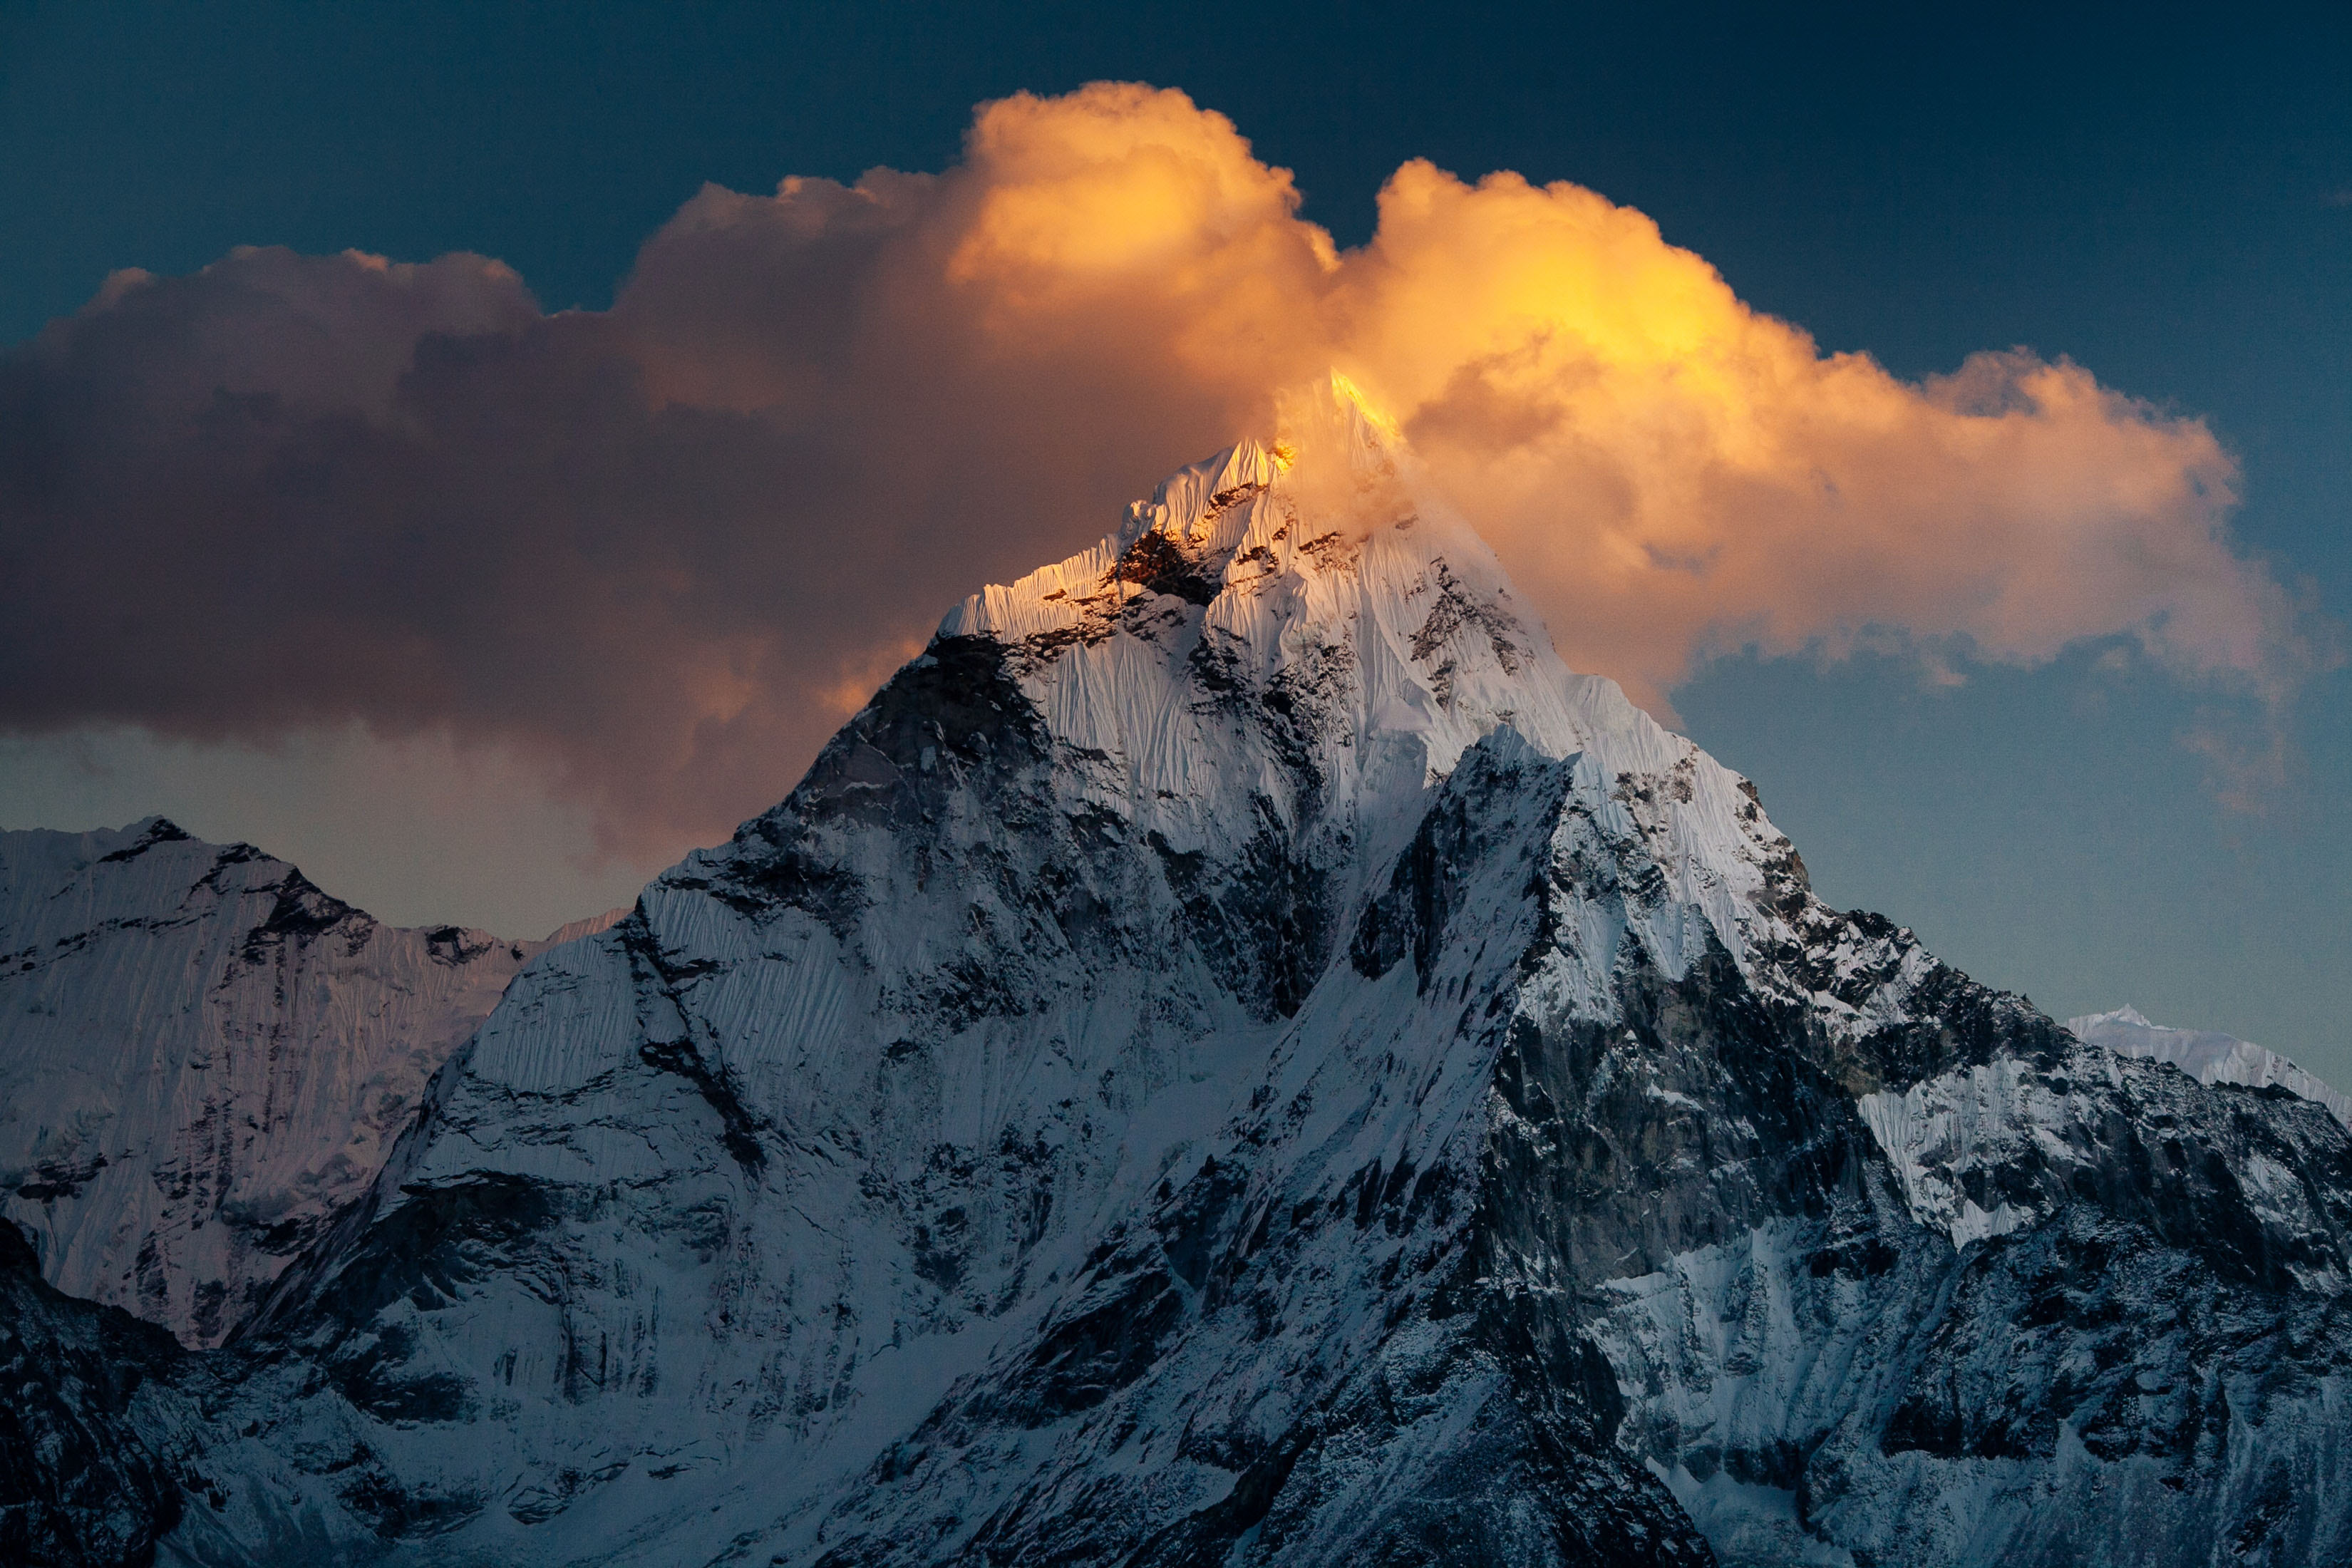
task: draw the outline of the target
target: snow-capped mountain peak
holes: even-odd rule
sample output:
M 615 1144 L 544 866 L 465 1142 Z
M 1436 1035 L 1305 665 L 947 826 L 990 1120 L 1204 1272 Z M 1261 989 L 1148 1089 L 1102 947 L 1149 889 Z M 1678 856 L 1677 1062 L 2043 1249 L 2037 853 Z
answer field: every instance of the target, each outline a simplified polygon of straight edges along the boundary
M 127 1468 L 112 1511 L 184 1562 L 740 1563 L 831 1568 L 1034 1563 L 1153 1565 L 1907 1563 L 2331 1561 L 2352 1550 L 2352 1509 L 2326 1483 L 2352 1453 L 2334 1381 L 2352 1352 L 2335 1306 L 2352 1274 L 2352 1138 L 2315 1106 L 2216 1088 L 2095 1046 L 1937 962 L 1893 921 L 1824 908 L 1747 783 L 1559 658 L 1472 528 L 1425 487 L 1394 431 L 1339 382 L 1286 405 L 1281 432 L 1178 472 L 1094 549 L 970 598 L 839 733 L 782 804 L 659 877 L 617 925 L 540 954 L 435 1074 L 372 1183 L 286 1269 L 227 1349 L 154 1367 L 137 1405 L 99 1415 L 194 1477 L 184 1512 Z M 43 1297 L 26 1309 L 55 1343 L 97 1343 L 102 1329 Z
M 1764 864 L 1790 854 L 1743 781 L 1632 705 L 1613 681 L 1570 673 L 1471 524 L 1426 485 L 1402 438 L 1343 380 L 1286 398 L 1283 434 L 1269 445 L 1250 439 L 1173 475 L 1094 549 L 968 599 L 940 623 L 942 640 L 977 639 L 1010 649 L 1008 667 L 1055 740 L 1124 773 L 1110 796 L 1181 852 L 1230 853 L 1269 803 L 1303 831 L 1315 817 L 1343 837 L 1359 868 L 1376 867 L 1412 828 L 1427 795 L 1472 745 L 1505 725 L 1556 760 L 1576 755 L 1673 845 L 1664 862 L 1694 881 L 1727 951 L 1748 952 L 1737 928 L 1755 919 Z

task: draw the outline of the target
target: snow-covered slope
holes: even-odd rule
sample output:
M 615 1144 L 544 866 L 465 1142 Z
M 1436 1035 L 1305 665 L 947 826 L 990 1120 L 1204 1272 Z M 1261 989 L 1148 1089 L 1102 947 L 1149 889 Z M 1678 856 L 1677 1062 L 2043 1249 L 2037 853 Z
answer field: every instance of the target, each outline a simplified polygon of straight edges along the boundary
M 410 931 L 384 926 L 314 888 L 293 868 L 247 846 L 215 847 L 154 817 L 116 832 L 0 832 L 0 1212 L 34 1234 L 45 1277 L 66 1292 L 122 1307 L 197 1345 L 216 1343 L 338 1209 L 362 1194 L 416 1109 L 425 1081 L 491 1010 L 511 976 L 547 942 L 513 943 L 460 927 Z
M 160 1373 L 141 1439 L 193 1481 L 162 1553 L 182 1563 L 1432 1564 L 2312 1563 L 2352 1552 L 2345 1376 L 2352 1138 L 2319 1108 L 2117 1058 L 1938 963 L 1890 921 L 1825 909 L 1746 783 L 1555 657 L 1468 526 L 1422 490 L 1391 435 L 1343 395 L 1171 480 L 1098 549 L 970 600 L 836 738 L 786 802 L 660 878 L 614 929 L 542 954 L 433 1082 L 369 1195 L 304 1254 L 229 1347 Z
M 2070 1019 L 2066 1026 L 2081 1039 L 2126 1056 L 2160 1061 L 2181 1069 L 2203 1084 L 2227 1083 L 2256 1088 L 2281 1086 L 2300 1097 L 2324 1105 L 2341 1121 L 2352 1125 L 2352 1099 L 2275 1052 L 2225 1034 L 2177 1029 L 2156 1025 L 2127 1005 L 2114 1011 Z

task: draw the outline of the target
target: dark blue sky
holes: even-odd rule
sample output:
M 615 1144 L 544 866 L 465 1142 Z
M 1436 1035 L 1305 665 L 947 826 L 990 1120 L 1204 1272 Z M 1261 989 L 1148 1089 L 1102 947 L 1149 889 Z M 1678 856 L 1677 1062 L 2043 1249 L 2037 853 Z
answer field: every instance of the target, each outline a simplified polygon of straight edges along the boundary
M 185 273 L 242 243 L 423 258 L 463 247 L 508 260 L 551 307 L 604 305 L 641 241 L 705 181 L 760 192 L 790 173 L 850 177 L 867 166 L 945 167 L 978 100 L 1116 77 L 1178 86 L 1233 117 L 1265 159 L 1296 169 L 1312 217 L 1348 245 L 1368 236 L 1379 184 L 1404 158 L 1578 182 L 1648 213 L 1753 303 L 1909 377 L 1954 368 L 1969 351 L 2021 344 L 2084 363 L 2109 384 L 2209 420 L 2245 470 L 2239 535 L 2339 622 L 2352 612 L 2352 7 L 1918 7 L 1031 6 L 6 5 L 0 21 L 0 342 L 26 338 L 124 265 Z M 2160 1020 L 2231 1029 L 2294 1053 L 2343 1085 L 2352 1073 L 2352 681 L 2340 668 L 2308 686 L 2294 716 L 2290 788 L 2257 816 L 2224 812 L 2180 738 L 2203 700 L 2151 675 L 2109 678 L 2083 657 L 2032 673 L 1979 671 L 1960 689 L 1929 692 L 1906 665 L 1723 662 L 1676 696 L 1694 735 L 1758 781 L 1832 900 L 1885 908 L 1969 970 L 2064 1013 L 2132 1001 Z M 114 806 L 118 795 L 19 750 L 0 795 L 5 819 Z

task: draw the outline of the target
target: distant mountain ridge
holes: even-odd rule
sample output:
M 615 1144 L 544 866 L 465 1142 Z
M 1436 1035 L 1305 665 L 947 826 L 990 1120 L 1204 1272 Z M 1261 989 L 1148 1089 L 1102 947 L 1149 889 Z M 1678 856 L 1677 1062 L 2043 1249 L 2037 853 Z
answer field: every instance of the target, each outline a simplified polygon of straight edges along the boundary
M 317 889 L 293 867 L 247 845 L 207 845 L 159 816 L 114 832 L 0 832 L 0 1213 L 32 1234 L 45 1277 L 66 1292 L 123 1307 L 196 1347 L 218 1343 L 335 1213 L 362 1194 L 416 1112 L 426 1081 L 492 1009 L 515 972 L 554 942 L 511 942 L 464 927 L 392 928 Z M 617 912 L 566 930 L 577 936 L 610 924 Z
M 2352 1098 L 2314 1076 L 2284 1056 L 2227 1034 L 2171 1028 L 2156 1025 L 2128 1005 L 2114 1011 L 2068 1019 L 2067 1027 L 2080 1038 L 2122 1054 L 2165 1062 L 2207 1084 L 2228 1083 L 2257 1088 L 2277 1085 L 2326 1107 L 2340 1121 L 2352 1126 Z

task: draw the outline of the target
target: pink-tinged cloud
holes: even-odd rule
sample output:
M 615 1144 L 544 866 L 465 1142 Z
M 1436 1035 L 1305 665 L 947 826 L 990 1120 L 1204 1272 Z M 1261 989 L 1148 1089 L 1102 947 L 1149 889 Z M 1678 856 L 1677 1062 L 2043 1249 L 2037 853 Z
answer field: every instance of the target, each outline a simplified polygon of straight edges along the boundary
M 648 855 L 712 836 L 781 795 L 832 727 L 961 594 L 1090 542 L 1158 475 L 1270 423 L 1281 391 L 1339 369 L 1402 426 L 1433 479 L 1492 539 L 1572 664 L 1614 676 L 1655 707 L 1709 654 L 1750 644 L 1775 654 L 1906 637 L 1937 657 L 2036 663 L 2083 639 L 2129 635 L 2178 674 L 2278 700 L 2300 668 L 2293 606 L 2226 532 L 2236 472 L 2210 434 L 2021 351 L 1975 356 L 1954 376 L 1913 385 L 1745 306 L 1707 264 L 1591 191 L 1496 174 L 1472 185 L 1417 161 L 1389 181 L 1374 239 L 1344 254 L 1297 213 L 1289 173 L 1260 163 L 1231 122 L 1174 92 L 1102 83 L 1058 100 L 1020 96 L 982 107 L 959 165 L 937 176 L 874 170 L 854 185 L 791 178 L 771 197 L 706 188 L 648 241 L 611 311 L 544 314 L 509 268 L 469 255 L 417 265 L 245 249 L 187 279 L 117 275 L 84 310 L 0 358 L 0 727 L 26 733 L 114 721 L 178 737 L 259 739 L 359 721 L 384 735 L 445 734 L 533 756 L 620 848 Z

